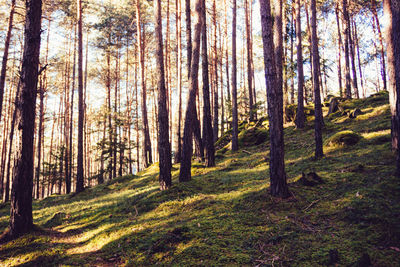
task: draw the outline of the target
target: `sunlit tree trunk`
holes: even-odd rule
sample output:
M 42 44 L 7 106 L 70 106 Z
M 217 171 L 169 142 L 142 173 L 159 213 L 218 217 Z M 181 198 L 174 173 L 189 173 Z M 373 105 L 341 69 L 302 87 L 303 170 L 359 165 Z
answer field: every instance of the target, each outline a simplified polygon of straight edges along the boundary
M 181 37 L 182 39 L 181 28 L 181 0 L 176 0 L 176 24 L 177 46 L 177 77 L 178 99 L 178 108 L 177 112 L 178 122 L 176 133 L 176 148 L 174 162 L 178 164 L 181 160 L 181 156 L 182 150 L 181 151 L 182 141 L 181 133 L 182 123 L 182 42 Z
M 196 19 L 194 31 L 194 40 L 193 44 L 190 74 L 189 84 L 190 84 L 186 111 L 185 116 L 184 133 L 183 138 L 182 155 L 182 159 L 180 168 L 179 181 L 183 182 L 191 180 L 191 160 L 193 151 L 192 140 L 196 115 L 196 96 L 198 89 L 198 74 L 199 64 L 200 42 L 202 22 L 201 18 L 202 6 L 202 0 L 196 0 L 195 9 L 195 19 Z
M 297 66 L 298 88 L 298 93 L 297 110 L 295 123 L 297 128 L 304 128 L 305 121 L 304 106 L 304 82 L 303 59 L 302 40 L 301 17 L 301 5 L 300 0 L 296 0 L 296 29 L 297 51 Z
M 289 190 L 287 185 L 286 178 L 284 158 L 284 147 L 283 124 L 283 96 L 282 87 L 277 85 L 279 81 L 276 69 L 275 55 L 273 41 L 273 23 L 274 19 L 271 15 L 271 9 L 270 0 L 260 0 L 260 6 L 262 33 L 263 49 L 264 63 L 268 105 L 268 112 L 270 124 L 270 192 L 273 196 L 285 198 L 290 196 Z
M 158 138 L 159 167 L 159 181 L 161 190 L 166 190 L 172 185 L 171 174 L 171 148 L 169 138 L 169 119 L 167 107 L 167 91 L 165 85 L 164 65 L 162 28 L 161 5 L 161 0 L 157 0 L 154 2 L 155 24 L 156 46 L 157 74 L 158 100 L 158 121 L 159 125 Z
M 141 104 L 143 125 L 142 130 L 143 148 L 142 163 L 144 168 L 147 168 L 152 162 L 152 156 L 151 143 L 150 139 L 148 118 L 147 111 L 147 91 L 146 87 L 145 66 L 145 50 L 144 52 L 145 46 L 145 33 L 144 29 L 145 25 L 143 25 L 143 37 L 142 34 L 141 17 L 139 1 L 138 0 L 136 6 L 137 32 L 138 44 L 139 50 L 138 48 L 140 66 L 142 98 Z
M 205 149 L 205 162 L 207 167 L 215 166 L 215 155 L 214 140 L 213 136 L 214 132 L 211 123 L 211 108 L 210 99 L 209 76 L 208 67 L 207 40 L 207 25 L 205 5 L 205 1 L 203 0 L 202 17 L 202 32 L 201 37 L 202 43 L 201 47 L 202 69 L 203 91 L 203 137 Z
M 18 104 L 19 124 L 18 128 L 21 132 L 21 145 L 17 154 L 17 161 L 13 181 L 11 200 L 11 208 L 9 237 L 14 238 L 31 231 L 33 229 L 32 206 L 33 167 L 33 158 L 35 111 L 37 87 L 39 71 L 38 68 L 39 62 L 42 7 L 42 0 L 26 0 L 26 9 L 24 41 L 24 53 L 22 61 L 21 77 L 22 95 L 21 100 Z
M 12 34 L 13 26 L 13 20 L 16 6 L 16 2 L 17 1 L 13 0 L 11 2 L 11 8 L 9 17 L 8 28 L 6 36 L 4 50 L 3 54 L 1 70 L 0 77 L 0 119 L 1 121 L 2 113 L 3 100 L 5 84 L 7 68 L 8 57 L 11 38 Z
M 317 27 L 316 6 L 316 0 L 311 0 L 311 14 L 312 42 L 313 62 L 312 66 L 314 75 L 313 74 L 314 86 L 314 94 L 315 116 L 315 140 L 316 144 L 315 149 L 315 158 L 318 159 L 323 157 L 322 129 L 323 123 L 323 118 L 321 101 L 321 97 L 319 83 L 319 77 L 318 73 L 320 72 L 320 63 L 318 45 Z
M 390 101 L 392 120 L 392 148 L 396 153 L 396 158 L 397 176 L 400 176 L 400 144 L 399 140 L 400 132 L 400 64 L 400 0 L 384 0 L 384 13 L 388 24 L 386 30 L 386 36 L 388 63 L 389 89 Z
M 83 93 L 83 49 L 82 26 L 82 0 L 78 0 L 78 10 L 78 138 L 77 161 L 77 169 L 76 188 L 76 192 L 82 192 L 84 189 L 84 181 L 83 158 L 83 130 L 84 116 Z
M 248 0 L 244 0 L 245 2 L 245 18 L 247 49 L 247 78 L 249 97 L 250 119 L 251 121 L 254 120 L 254 105 L 253 88 L 253 84 L 252 77 L 253 79 L 252 68 L 252 61 L 251 63 L 252 55 L 251 56 L 252 49 L 251 36 L 250 19 L 249 2 Z M 252 3 L 252 1 L 250 1 L 250 6 Z
M 219 128 L 219 103 L 218 82 L 218 63 L 217 42 L 217 17 L 216 0 L 213 0 L 213 13 L 214 35 L 214 48 L 213 46 L 214 54 L 214 60 L 213 64 L 214 78 L 214 99 L 213 109 L 214 107 L 213 116 L 213 134 L 214 142 L 216 142 L 218 138 Z M 205 3 L 203 9 L 205 9 Z M 203 19 L 204 21 L 204 16 Z
M 348 17 L 349 17 L 348 10 L 348 4 L 347 0 L 342 0 L 343 23 L 344 31 L 344 40 L 345 60 L 345 96 L 348 100 L 352 98 L 351 86 L 350 67 L 349 36 L 349 29 L 350 31 L 347 21 L 349 20 Z
M 376 0 L 371 0 L 372 2 L 372 11 L 379 37 L 380 46 L 381 62 L 381 73 L 383 82 L 384 90 L 387 90 L 387 84 L 386 71 L 385 52 L 385 47 L 383 43 L 383 37 L 382 33 L 379 19 L 376 8 Z M 396 1 L 391 1 L 394 2 Z
M 341 61 L 342 57 L 341 53 L 343 48 L 342 35 L 340 26 L 339 7 L 339 3 L 337 3 L 335 9 L 336 21 L 337 25 L 338 45 L 338 78 L 339 86 L 340 96 L 343 97 L 343 93 L 342 76 L 342 66 Z
M 349 29 L 349 45 L 351 64 L 352 70 L 352 74 L 353 78 L 352 80 L 353 88 L 355 95 L 356 98 L 359 98 L 358 82 L 356 69 L 355 50 L 354 40 L 353 39 L 351 27 L 351 19 L 349 15 L 348 17 L 349 21 L 347 22 L 347 26 Z
M 236 43 L 236 33 L 237 11 L 237 5 L 236 0 L 233 0 L 232 19 L 232 147 L 232 151 L 238 151 L 239 147 L 238 140 L 238 117 L 237 84 L 237 66 Z

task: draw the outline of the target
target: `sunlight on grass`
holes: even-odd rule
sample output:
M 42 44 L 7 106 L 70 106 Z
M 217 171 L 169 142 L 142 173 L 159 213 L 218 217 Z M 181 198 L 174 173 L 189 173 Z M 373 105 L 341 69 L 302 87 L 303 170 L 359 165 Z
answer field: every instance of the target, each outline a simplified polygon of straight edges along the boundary
M 345 101 L 346 109 L 360 108 L 365 113 L 355 120 L 343 115 L 330 121 L 326 119 L 324 159 L 313 161 L 314 145 L 313 125 L 309 121 L 305 129 L 296 129 L 291 126 L 285 129 L 285 146 L 286 170 L 293 198 L 286 201 L 269 196 L 269 142 L 256 146 L 241 148 L 238 152 L 220 151 L 216 167 L 206 168 L 200 163 L 194 162 L 192 166 L 193 179 L 186 183 L 178 183 L 179 165 L 173 165 L 173 185 L 168 191 L 160 191 L 158 183 L 158 165 L 154 164 L 137 175 L 121 177 L 75 196 L 53 196 L 43 200 L 34 202 L 34 220 L 39 226 L 52 225 L 51 232 L 25 236 L 0 248 L 0 266 L 12 266 L 24 264 L 31 266 L 140 266 L 162 265 L 167 266 L 253 266 L 261 263 L 281 265 L 305 266 L 328 265 L 329 251 L 335 248 L 340 254 L 340 265 L 349 266 L 354 264 L 366 250 L 376 266 L 388 266 L 399 261 L 396 253 L 386 244 L 397 245 L 400 232 L 396 215 L 400 209 L 400 183 L 393 175 L 393 155 L 390 149 L 390 121 L 387 102 L 383 96 L 365 100 Z M 363 137 L 356 145 L 346 147 L 326 145 L 329 138 L 343 131 L 354 131 Z M 301 175 L 313 171 L 317 173 L 325 183 L 311 187 L 304 186 L 297 181 Z M 8 221 L 9 207 L 1 207 L 0 212 L 0 224 L 4 229 Z M 59 220 L 54 219 L 59 214 Z

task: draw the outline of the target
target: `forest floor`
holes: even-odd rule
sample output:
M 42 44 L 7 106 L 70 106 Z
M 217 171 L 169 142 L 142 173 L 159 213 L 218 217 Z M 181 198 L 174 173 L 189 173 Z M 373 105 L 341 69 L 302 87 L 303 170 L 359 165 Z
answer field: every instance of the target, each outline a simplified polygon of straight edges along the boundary
M 317 266 L 321 265 L 368 266 L 368 257 L 374 266 L 400 266 L 400 180 L 394 176 L 394 156 L 390 148 L 390 114 L 387 95 L 382 94 L 363 100 L 346 101 L 341 105 L 349 111 L 358 107 L 364 113 L 353 120 L 338 112 L 325 119 L 324 140 L 325 157 L 318 161 L 313 161 L 314 139 L 312 122 L 308 122 L 306 129 L 298 130 L 288 124 L 285 130 L 286 168 L 292 197 L 286 200 L 273 198 L 268 194 L 269 179 L 267 159 L 269 155 L 268 141 L 253 147 L 245 146 L 236 153 L 224 150 L 218 152 L 217 167 L 205 169 L 201 163 L 194 163 L 192 171 L 193 180 L 187 183 L 178 184 L 179 165 L 173 165 L 174 185 L 169 191 L 159 192 L 157 173 L 158 167 L 154 165 L 135 176 L 121 177 L 105 184 L 91 188 L 78 195 L 53 196 L 34 203 L 34 221 L 42 230 L 0 246 L 0 266 L 145 266 L 154 265 L 177 266 Z M 328 141 L 331 136 L 344 130 L 351 130 L 360 135 L 361 139 L 357 144 L 349 146 L 331 146 Z M 303 173 L 316 172 L 325 183 L 306 187 L 299 180 Z M 3 205 L 0 210 L 0 231 L 4 230 L 8 225 L 9 205 Z

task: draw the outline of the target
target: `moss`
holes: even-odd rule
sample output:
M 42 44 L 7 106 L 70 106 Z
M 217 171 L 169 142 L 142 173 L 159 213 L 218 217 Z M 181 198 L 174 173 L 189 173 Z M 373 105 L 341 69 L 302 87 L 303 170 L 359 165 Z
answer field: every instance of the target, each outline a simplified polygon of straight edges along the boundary
M 358 134 L 352 131 L 341 131 L 331 136 L 326 142 L 327 145 L 330 146 L 352 146 L 356 144 L 361 140 L 361 136 Z
M 253 128 L 246 129 L 241 131 L 238 136 L 239 146 L 243 147 L 247 147 L 257 145 L 259 145 L 267 141 L 268 137 L 268 130 L 266 129 L 253 127 Z
M 274 199 L 268 194 L 269 155 L 269 141 L 256 145 L 247 145 L 245 151 L 233 152 L 228 149 L 230 139 L 216 154 L 221 156 L 214 168 L 206 168 L 200 163 L 193 163 L 193 179 L 186 183 L 178 183 L 179 165 L 174 165 L 172 189 L 160 192 L 158 182 L 158 168 L 156 164 L 134 176 L 128 176 L 116 179 L 112 182 L 91 188 L 73 197 L 60 195 L 33 202 L 33 215 L 35 224 L 42 226 L 51 221 L 56 213 L 66 213 L 65 218 L 58 221 L 52 230 L 27 235 L 0 247 L 0 266 L 7 266 L 183 266 L 312 266 L 329 264 L 331 251 L 337 251 L 340 266 L 353 266 L 367 253 L 375 266 L 399 266 L 400 262 L 396 248 L 400 247 L 400 227 L 397 216 L 400 212 L 400 181 L 394 174 L 395 158 L 390 149 L 390 113 L 384 95 L 374 102 L 369 99 L 345 101 L 347 110 L 359 108 L 365 113 L 353 120 L 343 117 L 326 121 L 325 135 L 350 130 L 363 136 L 358 144 L 345 149 L 340 146 L 325 147 L 325 158 L 313 162 L 314 140 L 312 123 L 307 123 L 306 129 L 297 129 L 293 126 L 285 127 L 285 147 L 286 171 L 290 188 L 295 197 L 288 200 Z M 326 183 L 308 187 L 295 182 L 305 171 L 318 173 Z M 9 218 L 9 205 L 2 205 L 0 209 L 0 229 L 6 229 Z M 244 133 L 252 128 L 247 124 Z M 267 130 L 260 125 L 259 129 Z

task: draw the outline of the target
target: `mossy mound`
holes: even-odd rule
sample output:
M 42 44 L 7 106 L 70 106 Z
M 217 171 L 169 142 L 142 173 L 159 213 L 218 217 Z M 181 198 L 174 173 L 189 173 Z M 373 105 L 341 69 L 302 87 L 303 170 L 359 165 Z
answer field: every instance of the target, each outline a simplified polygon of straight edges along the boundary
M 327 145 L 330 146 L 352 146 L 356 144 L 360 141 L 362 137 L 358 134 L 352 131 L 343 131 L 339 132 L 330 137 L 326 142 Z
M 263 128 L 259 128 L 253 127 L 248 129 L 242 130 L 239 134 L 238 139 L 240 147 L 241 146 L 253 146 L 261 144 L 268 140 L 268 130 Z
M 59 213 L 54 214 L 54 216 L 47 221 L 43 226 L 47 228 L 52 228 L 63 224 L 63 222 L 67 216 L 66 213 L 61 212 Z
M 297 106 L 296 104 L 292 104 L 285 107 L 284 118 L 285 122 L 295 122 L 295 121 L 297 114 Z M 312 106 L 304 106 L 304 113 L 306 117 L 311 117 L 315 115 L 314 107 Z
M 232 129 L 230 129 L 224 133 L 223 136 L 222 136 L 215 142 L 215 146 L 216 150 L 218 150 L 226 146 L 231 141 L 232 135 Z

